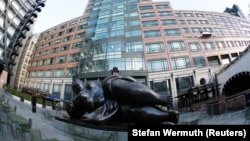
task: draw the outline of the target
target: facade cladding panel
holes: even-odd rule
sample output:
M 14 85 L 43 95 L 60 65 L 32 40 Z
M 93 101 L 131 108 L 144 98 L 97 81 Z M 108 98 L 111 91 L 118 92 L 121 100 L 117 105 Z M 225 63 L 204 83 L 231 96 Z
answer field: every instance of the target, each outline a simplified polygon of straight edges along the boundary
M 139 82 L 147 85 L 160 94 L 172 96 L 174 99 L 174 108 L 179 104 L 175 98 L 189 88 L 196 86 L 203 85 L 215 82 L 215 75 L 225 65 L 234 60 L 248 45 L 250 41 L 250 21 L 244 18 L 234 16 L 228 13 L 187 10 L 174 10 L 169 2 L 160 2 L 129 0 L 111 0 L 107 1 L 97 0 L 96 1 L 90 0 L 83 16 L 71 20 L 56 26 L 42 33 L 36 45 L 37 49 L 34 52 L 32 61 L 29 68 L 29 77 L 25 86 L 36 87 L 39 83 L 39 88 L 45 89 L 51 93 L 56 92 L 60 92 L 61 98 L 65 97 L 65 87 L 72 83 L 72 78 L 79 78 L 85 81 L 101 81 L 105 76 L 110 75 L 110 70 L 114 67 L 118 67 L 121 75 L 129 75 L 135 77 Z M 67 51 L 61 51 L 61 47 L 69 43 L 69 47 Z M 40 75 L 41 79 L 37 79 L 37 72 L 42 71 L 44 75 Z M 38 65 L 42 59 L 46 60 L 45 65 Z M 74 25 L 69 26 L 72 21 L 76 21 Z M 71 35 L 67 42 L 63 40 Z M 72 58 L 72 54 L 79 54 Z M 61 56 L 62 62 L 58 61 Z M 72 29 L 71 33 L 67 32 Z M 62 32 L 61 36 L 57 35 Z

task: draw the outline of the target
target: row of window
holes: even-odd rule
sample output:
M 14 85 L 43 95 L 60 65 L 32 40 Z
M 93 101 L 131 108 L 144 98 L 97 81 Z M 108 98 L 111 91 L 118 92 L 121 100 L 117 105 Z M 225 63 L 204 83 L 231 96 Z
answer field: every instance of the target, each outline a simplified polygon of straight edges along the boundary
M 66 63 L 68 61 L 68 63 L 77 62 L 79 62 L 80 58 L 80 53 L 73 53 L 75 54 L 70 54 L 68 59 L 67 61 L 67 55 L 63 55 L 58 57 L 53 57 L 46 59 L 44 59 L 37 61 L 32 62 L 32 64 L 29 64 L 29 66 L 34 67 L 47 65 L 62 64 Z
M 33 78 L 40 77 L 38 78 L 43 77 L 49 78 L 52 77 L 64 77 L 64 73 L 66 72 L 65 76 L 67 77 L 71 77 L 76 73 L 77 69 L 76 67 L 74 68 L 66 68 L 66 70 L 62 69 L 48 70 L 43 71 L 41 70 L 42 71 L 37 71 L 29 72 L 27 75 L 27 77 Z
M 139 9 L 142 10 L 152 10 L 153 9 L 153 5 L 148 5 L 146 6 L 140 6 Z M 169 7 L 169 5 L 167 4 L 164 4 L 160 5 L 156 5 L 154 6 L 158 9 L 168 9 Z
M 168 64 L 167 59 L 161 59 L 159 60 L 148 60 L 147 65 L 148 63 L 148 71 L 151 72 L 167 71 L 171 69 L 170 68 Z M 184 69 L 190 68 L 192 67 L 190 61 L 189 57 L 188 56 L 184 56 L 182 57 L 175 57 L 171 58 L 171 65 L 173 70 Z M 202 68 L 207 66 L 206 61 L 204 57 L 205 56 L 197 56 L 192 58 L 194 65 L 193 67 Z M 216 56 L 212 56 L 214 57 L 208 57 L 207 59 L 210 67 L 211 66 L 217 66 L 221 64 L 218 57 Z M 228 58 L 224 58 L 228 60 L 230 59 Z M 229 61 L 225 62 L 228 63 Z
M 35 49 L 37 50 L 41 49 L 45 47 L 49 47 L 53 45 L 57 45 L 57 44 L 65 42 L 70 42 L 68 41 L 79 39 L 84 37 L 85 33 L 86 32 L 81 32 L 74 35 L 71 35 L 67 36 L 62 39 L 62 38 L 56 40 L 52 42 L 49 42 L 38 47 Z M 53 39 L 53 35 L 51 36 L 49 37 L 51 37 L 50 40 Z M 45 39 L 47 38 L 43 39 L 44 41 L 48 39 Z
M 106 48 L 106 44 L 98 45 L 94 48 L 94 53 L 96 54 L 100 54 L 106 52 L 122 51 L 123 52 L 141 52 L 143 51 L 143 47 L 141 43 L 128 43 L 127 42 L 126 47 L 121 44 L 121 42 L 113 42 L 108 44 L 108 48 Z M 234 47 L 243 47 L 248 46 L 249 43 L 250 45 L 250 41 L 243 40 L 241 41 L 216 41 L 214 42 L 210 41 L 206 42 L 202 42 L 203 48 L 207 51 L 216 49 L 216 47 L 219 49 Z M 170 52 L 171 51 L 182 51 L 186 50 L 186 46 L 189 47 L 190 52 L 196 52 L 203 51 L 199 42 L 195 42 L 187 43 L 187 45 L 185 45 L 184 41 L 179 40 L 175 41 L 168 41 L 167 44 Z M 155 43 L 149 43 L 145 44 L 147 54 L 148 53 L 158 53 L 165 52 L 164 42 L 157 42 Z M 58 52 L 70 50 L 70 44 L 69 44 L 59 47 L 61 48 L 58 47 L 46 50 L 45 51 L 34 54 L 34 57 L 32 55 L 32 58 L 41 56 L 56 53 Z M 84 42 L 79 42 L 72 44 L 72 49 L 76 49 L 82 47 L 83 43 Z M 70 57 L 69 62 L 76 62 L 72 60 L 72 57 Z M 49 65 L 56 63 L 53 60 L 51 64 L 50 62 Z M 40 63 L 41 65 L 45 65 L 44 63 Z M 113 46 L 117 46 L 114 49 Z M 61 62 L 65 64 L 65 61 Z M 36 66 L 38 65 L 33 65 Z
M 147 27 L 158 26 L 159 25 L 157 20 L 151 20 L 147 21 L 142 21 L 142 25 L 143 27 Z M 163 19 L 159 22 L 161 22 L 161 25 L 177 25 L 177 23 L 175 19 Z M 208 24 L 210 23 L 206 20 L 199 20 L 199 22 L 195 20 L 187 20 L 187 23 L 191 25 L 194 24 L 199 24 L 199 23 L 201 24 Z M 186 21 L 184 20 L 179 20 L 179 24 L 186 24 Z
M 250 43 L 250 41 L 245 41 L 241 40 L 243 41 L 219 41 L 211 42 L 213 41 L 202 42 L 202 44 L 204 48 L 205 51 L 213 50 L 217 48 L 216 47 L 219 49 L 223 49 L 229 47 L 227 48 L 234 47 L 245 47 L 249 45 Z M 190 51 L 192 52 L 196 52 L 203 51 L 199 42 L 190 42 L 185 45 L 184 41 L 168 41 L 167 43 L 169 51 L 171 52 L 176 51 L 182 51 L 186 50 L 186 46 L 188 46 Z M 148 53 L 160 53 L 165 52 L 164 42 L 157 42 L 155 43 L 149 43 L 145 44 L 147 54 Z
M 98 63 L 98 60 L 95 64 L 89 65 L 84 66 L 86 67 L 82 67 L 82 70 L 85 71 L 89 72 L 92 70 L 94 71 L 99 66 L 100 70 L 109 68 L 110 65 L 110 69 L 114 66 L 119 66 L 120 69 L 125 70 L 131 70 L 136 69 L 134 70 L 139 70 L 143 69 L 143 62 L 134 60 L 124 60 L 125 58 L 119 58 L 123 60 L 118 61 L 118 59 L 107 59 L 109 60 L 107 66 L 103 66 L 106 62 Z M 65 70 L 63 69 L 57 69 L 53 70 L 49 70 L 43 71 L 44 70 L 31 72 L 28 75 L 28 77 L 34 77 L 32 78 L 41 77 L 64 77 Z M 167 59 L 161 59 L 159 60 L 148 60 L 147 65 L 148 63 L 148 71 L 151 72 L 165 71 L 170 70 L 169 66 L 167 62 Z M 175 57 L 171 58 L 172 68 L 173 70 L 189 68 L 191 67 L 190 61 L 188 56 L 184 56 L 182 57 Z M 194 67 L 198 67 L 198 68 L 207 66 L 206 63 L 205 59 L 202 55 L 198 57 L 193 57 L 192 60 L 193 58 Z M 221 64 L 218 57 L 216 56 L 212 56 L 214 57 L 208 57 L 207 59 L 209 63 L 210 66 L 220 65 Z M 67 68 L 66 71 L 66 77 L 70 77 L 76 73 L 77 69 L 78 68 Z M 230 58 L 226 58 L 224 59 L 228 59 Z M 128 68 L 124 68 L 124 67 L 128 67 Z M 129 68 L 130 65 L 131 68 Z
M 182 13 L 184 14 L 180 13 L 176 13 L 176 16 L 179 17 L 185 16 L 186 17 L 196 17 L 194 16 L 199 17 L 205 17 L 204 14 L 200 13 L 194 13 L 196 14 L 190 13 Z M 147 5 L 145 6 L 141 6 L 138 8 L 142 11 L 147 10 L 153 10 L 153 5 Z M 169 5 L 168 4 L 164 4 L 162 5 L 155 5 L 156 9 L 168 9 L 169 7 Z
M 39 52 L 35 54 L 33 54 L 31 58 L 37 57 L 41 56 L 55 53 L 60 52 L 66 51 L 72 49 L 77 49 L 82 47 L 83 46 L 83 42 L 75 42 L 77 43 L 73 43 L 70 49 L 70 44 L 63 45 L 60 47 L 56 47 L 45 50 L 41 52 Z
M 186 28 L 182 28 L 182 31 L 178 28 L 164 29 L 164 32 L 165 36 L 179 36 L 183 33 L 187 34 L 189 33 L 195 33 L 195 34 L 199 33 L 199 35 L 202 31 L 206 31 L 212 33 L 214 31 L 215 34 L 216 32 L 216 35 L 223 35 L 222 29 L 218 28 L 213 29 L 209 27 L 200 28 L 202 27 L 192 27 L 190 28 Z M 144 38 L 151 38 L 160 37 L 162 36 L 161 31 L 160 29 L 155 29 L 157 30 L 150 30 L 142 32 L 144 33 Z M 191 32 L 190 32 L 190 29 L 191 29 Z
M 59 26 L 56 27 L 51 30 L 46 32 L 47 33 L 42 33 L 40 36 L 41 38 L 48 35 L 58 31 L 58 30 L 62 30 L 66 29 L 67 28 L 66 32 L 67 34 L 73 32 L 75 29 L 75 27 L 71 27 L 77 25 L 78 23 L 82 23 L 87 21 L 88 19 L 88 17 L 83 17 L 85 18 L 77 19 L 75 20 L 63 25 Z M 77 30 L 81 30 L 81 29 L 85 28 L 86 24 L 82 24 L 78 26 L 77 29 Z M 61 31 L 63 32 L 65 31 Z

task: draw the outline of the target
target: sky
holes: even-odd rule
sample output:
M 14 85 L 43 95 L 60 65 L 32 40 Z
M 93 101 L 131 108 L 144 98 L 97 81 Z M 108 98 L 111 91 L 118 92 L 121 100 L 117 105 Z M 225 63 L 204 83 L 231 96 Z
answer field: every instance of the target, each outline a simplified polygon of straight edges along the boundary
M 37 33 L 42 32 L 50 28 L 68 20 L 75 18 L 79 16 L 83 15 L 88 0 L 48 0 L 45 2 L 45 6 L 42 10 L 38 15 L 36 24 L 34 26 L 34 33 Z M 250 13 L 248 5 L 250 4 L 250 0 L 152 0 L 155 1 L 170 1 L 171 6 L 175 10 L 194 10 L 205 11 L 222 12 L 224 11 L 226 7 L 232 8 L 233 4 L 237 4 L 241 9 L 246 16 Z

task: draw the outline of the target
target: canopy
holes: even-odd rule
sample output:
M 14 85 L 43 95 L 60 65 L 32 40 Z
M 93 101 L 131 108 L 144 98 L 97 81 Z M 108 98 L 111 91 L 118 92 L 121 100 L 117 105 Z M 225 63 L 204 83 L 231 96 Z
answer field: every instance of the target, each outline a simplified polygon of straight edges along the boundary
M 57 96 L 53 95 L 49 96 L 46 96 L 45 98 L 52 101 L 64 102 L 64 100 Z

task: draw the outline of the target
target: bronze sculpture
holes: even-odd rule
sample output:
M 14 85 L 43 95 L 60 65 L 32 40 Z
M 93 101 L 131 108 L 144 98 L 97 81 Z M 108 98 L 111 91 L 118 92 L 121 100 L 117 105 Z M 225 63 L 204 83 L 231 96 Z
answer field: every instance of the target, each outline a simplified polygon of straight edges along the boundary
M 155 92 L 147 86 L 143 84 L 137 82 L 134 78 L 127 76 L 120 76 L 118 68 L 114 67 L 112 71 L 112 75 L 107 77 L 103 80 L 102 84 L 98 84 L 98 82 L 89 82 L 84 88 L 84 86 L 81 80 L 77 79 L 73 80 L 72 86 L 73 92 L 77 94 L 73 101 L 73 105 L 67 104 L 66 106 L 66 110 L 69 115 L 71 119 L 81 119 L 81 121 L 89 123 L 102 124 L 119 124 L 123 123 L 134 124 L 140 124 L 144 123 L 151 124 L 159 124 L 167 122 L 167 123 L 176 124 L 179 118 L 179 113 L 175 110 L 164 110 L 158 105 L 166 106 L 171 103 L 167 96 L 160 95 Z

